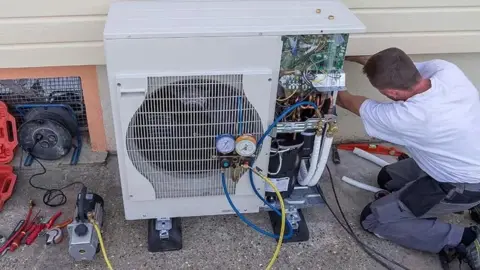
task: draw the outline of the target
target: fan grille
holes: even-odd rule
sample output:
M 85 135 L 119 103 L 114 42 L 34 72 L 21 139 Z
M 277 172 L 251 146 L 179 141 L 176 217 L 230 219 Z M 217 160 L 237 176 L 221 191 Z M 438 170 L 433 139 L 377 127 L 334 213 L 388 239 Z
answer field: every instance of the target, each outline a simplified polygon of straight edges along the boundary
M 172 198 L 223 195 L 221 183 L 219 161 L 212 157 L 216 154 L 215 145 L 215 138 L 220 134 L 229 134 L 238 135 L 248 133 L 259 137 L 263 131 L 260 118 L 256 111 L 244 95 L 241 75 L 200 76 L 148 77 L 148 89 L 146 98 L 133 117 L 128 127 L 126 140 L 127 152 L 137 170 L 151 182 L 155 190 L 157 198 Z M 227 188 L 233 195 L 235 191 L 235 184 L 229 179 Z M 226 176 L 230 178 L 229 171 Z

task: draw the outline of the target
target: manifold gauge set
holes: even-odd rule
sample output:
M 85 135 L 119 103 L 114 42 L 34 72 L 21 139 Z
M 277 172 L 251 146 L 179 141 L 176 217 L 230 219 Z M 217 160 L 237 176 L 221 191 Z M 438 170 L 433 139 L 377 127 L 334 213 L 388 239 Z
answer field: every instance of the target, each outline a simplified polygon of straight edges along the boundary
M 246 159 L 254 157 L 257 149 L 256 144 L 257 143 L 256 139 L 253 135 L 247 134 L 241 135 L 237 137 L 230 134 L 221 134 L 216 137 L 216 150 L 218 154 L 217 158 L 220 158 L 221 166 L 224 168 L 228 168 L 234 164 L 239 163 L 242 159 Z

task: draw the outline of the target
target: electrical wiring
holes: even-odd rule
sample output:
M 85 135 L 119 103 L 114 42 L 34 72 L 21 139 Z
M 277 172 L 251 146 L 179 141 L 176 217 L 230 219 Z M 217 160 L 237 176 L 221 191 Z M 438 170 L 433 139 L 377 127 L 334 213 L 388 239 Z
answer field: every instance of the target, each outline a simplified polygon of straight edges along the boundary
M 32 181 L 34 177 L 46 174 L 47 171 L 43 164 L 35 157 L 32 158 L 41 166 L 43 171 L 39 173 L 34 174 L 30 177 L 28 182 L 33 188 L 45 191 L 43 198 L 43 203 L 48 206 L 52 207 L 56 207 L 64 205 L 67 201 L 67 197 L 63 191 L 65 189 L 76 184 L 81 184 L 79 185 L 86 186 L 81 182 L 73 182 L 62 187 L 58 188 L 47 188 L 34 185 Z
M 91 214 L 90 215 L 89 213 L 88 218 L 91 224 L 92 223 L 97 234 L 99 240 L 100 246 L 104 259 L 105 262 L 109 270 L 113 270 L 113 268 L 109 259 L 108 258 L 106 251 L 105 245 L 104 244 L 102 235 L 99 226 Z
M 310 86 L 310 89 L 311 87 L 313 91 L 314 90 L 316 89 L 312 82 L 312 81 L 309 77 L 308 79 L 309 74 L 310 76 L 312 75 L 306 72 L 305 71 L 302 75 L 303 80 Z
M 292 97 L 298 92 L 298 88 L 294 90 L 292 94 L 289 95 L 289 96 L 282 99 L 278 99 L 275 101 L 280 102 L 286 101 L 288 100 Z
M 256 231 L 264 235 L 275 239 L 279 239 L 281 235 L 276 235 L 272 233 L 266 231 L 260 228 L 254 224 L 243 215 L 234 204 L 229 193 L 227 188 L 226 181 L 225 173 L 223 172 L 222 171 L 221 175 L 223 191 L 228 202 L 232 209 L 239 218 L 250 227 Z M 291 238 L 293 235 L 293 229 L 290 223 L 288 222 L 287 221 L 287 225 L 289 228 L 289 232 L 287 236 L 282 237 L 282 238 L 287 239 Z M 276 213 L 279 213 L 281 217 L 281 212 L 279 211 L 275 208 L 272 208 L 276 210 Z M 249 170 L 249 173 L 252 173 L 252 170 Z M 263 198 L 262 196 L 262 200 L 266 200 Z
M 51 207 L 56 207 L 61 206 L 67 203 L 67 197 L 63 191 L 65 189 L 77 184 L 81 185 L 84 187 L 86 186 L 82 182 L 76 181 L 59 188 L 47 188 L 38 186 L 32 183 L 35 177 L 43 175 L 47 173 L 47 171 L 45 167 L 36 157 L 31 154 L 31 151 L 27 151 L 30 155 L 32 159 L 36 161 L 42 168 L 42 172 L 36 173 L 31 175 L 28 181 L 29 185 L 34 188 L 45 191 L 45 193 L 42 199 L 44 204 Z M 23 162 L 23 150 L 22 148 L 20 159 L 19 170 L 23 169 L 22 168 Z M 32 146 L 32 150 L 36 146 L 38 142 L 37 142 Z
M 338 197 L 334 184 L 332 174 L 327 164 L 326 168 L 329 175 L 330 181 L 334 195 L 337 206 L 345 223 L 345 226 L 340 219 L 335 213 L 327 201 L 321 188 L 318 183 L 316 187 L 318 192 L 322 198 L 328 208 L 336 220 L 341 226 L 357 243 L 362 250 L 378 263 L 387 269 L 393 269 L 388 265 L 375 256 L 376 255 L 380 257 L 386 261 L 395 265 L 402 269 L 406 270 L 410 270 L 410 269 L 378 252 L 372 248 L 362 242 L 354 232 L 347 219 L 339 202 Z
M 278 163 L 277 170 L 274 172 L 270 172 L 269 170 L 268 174 L 271 175 L 278 175 L 276 174 L 280 173 L 282 166 L 283 161 L 282 154 L 278 154 Z
M 300 106 L 307 105 L 313 106 L 318 111 L 318 107 L 315 103 L 306 101 L 302 101 L 294 104 L 287 109 L 282 112 L 267 129 L 257 142 L 257 150 L 258 148 L 259 150 L 262 145 L 264 140 L 272 131 L 275 126 L 286 116 Z
M 312 75 L 316 78 L 313 78 L 318 82 L 323 82 L 328 76 L 329 78 L 328 73 L 324 70 L 319 70 L 321 74 L 325 75 L 321 78 L 319 79 L 318 80 L 315 75 Z M 306 69 L 307 71 L 307 73 L 304 73 L 304 79 L 308 80 L 313 86 L 313 84 L 312 80 L 309 79 L 306 74 L 309 74 L 308 71 L 314 65 L 316 66 L 317 63 L 313 63 Z
M 310 95 L 311 94 L 317 90 L 312 86 L 314 85 L 311 85 L 311 87 L 310 91 L 306 93 L 304 98 L 302 98 L 304 99 L 298 102 L 305 102 L 306 100 Z
M 286 148 L 288 149 L 277 150 L 273 150 L 273 147 L 270 152 L 270 157 L 277 155 L 278 155 L 278 163 L 277 170 L 274 172 L 268 172 L 269 175 L 277 175 L 281 170 L 283 161 L 282 154 L 291 150 L 292 149 Z M 271 154 L 273 153 L 274 155 Z

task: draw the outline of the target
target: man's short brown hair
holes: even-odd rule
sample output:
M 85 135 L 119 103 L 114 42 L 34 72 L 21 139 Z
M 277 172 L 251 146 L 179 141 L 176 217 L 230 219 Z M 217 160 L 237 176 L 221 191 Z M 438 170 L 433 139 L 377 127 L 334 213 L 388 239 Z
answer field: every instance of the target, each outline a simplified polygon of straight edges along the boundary
M 409 90 L 421 80 L 421 76 L 413 62 L 405 52 L 398 48 L 388 48 L 371 56 L 363 67 L 363 71 L 366 75 L 374 87 L 381 90 L 386 89 Z

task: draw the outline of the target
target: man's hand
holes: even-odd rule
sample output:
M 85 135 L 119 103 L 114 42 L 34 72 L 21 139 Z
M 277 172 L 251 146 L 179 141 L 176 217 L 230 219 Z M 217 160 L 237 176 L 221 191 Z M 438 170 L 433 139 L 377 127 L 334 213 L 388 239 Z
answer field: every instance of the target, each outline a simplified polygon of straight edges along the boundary
M 359 111 L 362 104 L 367 98 L 363 96 L 359 96 L 350 94 L 348 91 L 339 91 L 338 93 L 337 100 L 337 104 L 341 107 L 350 111 L 360 116 Z
M 354 62 L 363 65 L 365 65 L 368 60 L 371 57 L 369 56 L 346 56 L 345 59 L 347 61 Z

